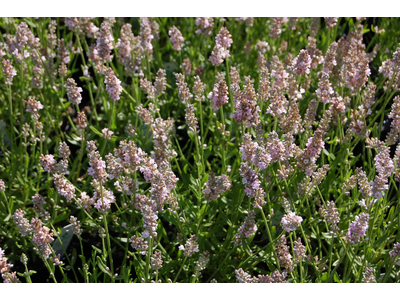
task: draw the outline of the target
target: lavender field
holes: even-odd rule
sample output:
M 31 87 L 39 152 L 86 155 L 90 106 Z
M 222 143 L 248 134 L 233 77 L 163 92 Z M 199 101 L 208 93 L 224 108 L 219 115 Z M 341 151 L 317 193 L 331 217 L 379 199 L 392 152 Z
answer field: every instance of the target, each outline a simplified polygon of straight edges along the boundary
M 0 263 L 1 282 L 159 283 L 369 283 L 400 282 L 400 18 L 283 18 L 229 18 L 217 17 L 187 18 L 15 18 L 1 17 L 0 22 Z

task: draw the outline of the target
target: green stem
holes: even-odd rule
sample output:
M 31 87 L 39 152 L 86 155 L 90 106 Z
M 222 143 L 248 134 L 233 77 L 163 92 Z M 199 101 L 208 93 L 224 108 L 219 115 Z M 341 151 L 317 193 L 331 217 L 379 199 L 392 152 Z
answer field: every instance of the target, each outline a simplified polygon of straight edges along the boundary
M 181 271 L 187 259 L 186 255 L 185 257 L 177 274 L 173 282 L 175 283 L 176 282 Z
M 15 152 L 14 151 L 14 146 L 15 140 L 14 135 L 14 118 L 13 105 L 12 96 L 11 85 L 8 85 L 8 96 L 9 104 L 10 116 L 9 114 L 11 126 L 10 130 L 11 136 L 11 161 L 14 161 L 12 160 L 12 156 Z
M 225 130 L 225 122 L 224 118 L 223 105 L 221 105 L 220 110 L 221 117 L 222 123 L 221 140 L 221 145 L 222 163 L 222 168 L 221 173 L 224 174 L 225 174 L 226 170 L 225 153 L 224 137 L 223 133 Z
M 42 254 L 40 254 L 40 256 L 45 265 L 49 272 L 55 284 L 56 282 L 57 284 L 57 281 L 53 272 L 49 264 L 48 265 L 48 261 L 46 260 Z
M 115 101 L 112 101 L 112 109 L 111 124 L 111 129 L 115 130 L 117 128 L 115 124 L 115 116 L 116 114 Z
M 263 209 L 261 209 L 262 216 L 264 220 L 266 231 L 267 229 L 267 234 L 271 244 L 272 244 L 272 251 L 274 255 L 275 260 L 279 270 L 280 270 L 280 266 L 276 251 L 275 250 L 275 244 L 272 238 L 272 237 L 267 220 L 265 215 Z
M 151 257 L 152 253 L 152 244 L 153 242 L 152 237 L 149 237 L 149 241 L 148 239 L 149 245 L 149 252 L 148 250 L 146 258 L 145 275 L 145 282 L 149 282 L 151 281 L 149 276 L 150 262 Z
M 25 266 L 26 278 L 27 283 L 32 283 L 31 276 L 30 278 L 29 271 L 26 264 L 23 266 Z
M 76 179 L 78 179 L 80 175 L 80 171 L 83 157 L 84 148 L 85 134 L 85 130 L 83 129 L 81 137 L 81 146 L 79 158 L 78 166 L 76 174 Z
M 107 250 L 109 258 L 110 264 L 110 270 L 113 284 L 115 282 L 114 271 L 112 254 L 111 249 L 110 235 L 109 232 L 107 220 L 107 214 L 105 211 L 103 214 L 104 227 L 106 232 L 107 247 L 108 249 Z M 104 207 L 103 190 L 102 183 L 100 180 L 100 186 L 101 194 L 102 206 L 104 210 L 105 205 Z

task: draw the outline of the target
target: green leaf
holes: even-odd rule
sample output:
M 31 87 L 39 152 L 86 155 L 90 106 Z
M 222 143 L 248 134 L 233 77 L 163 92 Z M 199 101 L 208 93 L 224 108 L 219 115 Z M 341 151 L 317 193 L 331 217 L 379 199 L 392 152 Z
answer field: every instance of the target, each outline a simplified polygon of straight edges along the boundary
M 339 259 L 337 260 L 332 263 L 332 267 L 335 267 L 339 264 L 340 260 Z
M 96 129 L 96 128 L 92 126 L 90 127 L 93 132 L 99 136 L 102 137 L 102 136 L 101 132 Z
M 338 276 L 336 271 L 334 274 L 334 279 L 337 283 L 341 283 L 341 281 Z
M 32 23 L 31 18 L 29 18 L 25 17 L 24 19 L 23 17 L 24 22 L 25 22 L 31 27 L 36 28 L 37 26 L 33 21 Z
M 102 254 L 102 250 L 98 248 L 93 245 L 92 246 L 92 247 L 97 253 Z
M 329 233 L 322 232 L 322 237 L 323 235 L 324 239 L 332 239 L 333 237 L 333 235 Z M 315 237 L 314 237 L 312 238 L 317 238 Z
M 10 214 L 2 221 L 5 222 L 6 222 L 11 218 L 11 214 Z
M 14 201 L 12 197 L 9 197 L 9 201 L 8 206 L 10 211 L 12 211 L 14 205 Z
M 81 137 L 80 137 L 77 135 L 73 133 L 66 135 L 65 135 L 68 142 L 76 146 L 80 146 L 81 142 Z
M 92 80 L 88 78 L 83 76 L 80 76 L 79 79 L 80 81 L 85 82 L 89 82 Z
M 112 277 L 108 270 L 107 271 L 107 267 L 101 257 L 97 256 L 97 262 L 100 269 L 100 270 L 111 277 Z
M 23 177 L 22 179 L 21 173 L 20 175 L 19 171 L 16 175 L 16 176 L 18 180 L 21 184 L 23 187 L 25 185 L 25 181 Z
M 336 156 L 334 154 L 330 153 L 325 149 L 323 149 L 323 153 L 331 159 L 334 160 L 336 159 Z
M 378 247 L 376 246 L 380 245 L 386 241 L 388 237 L 387 233 L 385 233 L 385 234 L 375 241 L 373 245 L 374 245 L 373 248 Z M 369 253 L 371 249 L 369 248 L 368 247 L 369 252 L 367 253 Z
M 234 225 L 232 223 L 226 215 L 221 209 L 220 211 L 219 211 L 224 221 L 230 226 Z
M 128 241 L 128 239 L 126 238 L 120 237 L 115 238 L 123 243 L 127 243 Z
M 76 261 L 78 256 L 77 257 L 77 252 L 75 248 L 73 248 L 72 253 L 72 257 L 73 259 L 71 261 L 71 267 L 73 267 Z
M 64 220 L 68 218 L 69 214 L 68 216 L 67 212 L 64 212 L 62 213 L 56 217 L 53 223 L 56 224 L 59 222 Z
M 193 132 L 189 131 L 187 132 L 191 140 L 194 140 L 195 136 L 194 136 Z
M 83 255 L 79 255 L 79 257 L 82 261 L 82 265 L 84 265 L 86 263 L 86 259 Z
M 393 216 L 395 208 L 395 206 L 392 206 L 390 210 L 389 211 L 388 216 L 388 220 L 393 220 Z

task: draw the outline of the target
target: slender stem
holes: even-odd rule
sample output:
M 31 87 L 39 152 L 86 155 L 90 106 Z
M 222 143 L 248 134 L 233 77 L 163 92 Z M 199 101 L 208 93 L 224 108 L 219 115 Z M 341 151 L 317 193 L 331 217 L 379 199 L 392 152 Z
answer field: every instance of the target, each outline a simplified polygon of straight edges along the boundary
M 195 141 L 197 158 L 196 158 L 195 162 L 197 166 L 198 176 L 199 183 L 198 186 L 198 191 L 199 195 L 198 200 L 198 204 L 199 210 L 200 210 L 202 194 L 201 189 L 202 171 L 201 158 L 201 154 L 199 149 L 199 145 L 198 136 L 195 132 L 194 137 Z
M 81 140 L 81 145 L 79 159 L 78 165 L 76 173 L 76 179 L 78 179 L 80 175 L 80 171 L 83 157 L 84 148 L 85 134 L 85 130 L 82 131 Z
M 187 259 L 186 255 L 185 257 L 177 274 L 173 282 L 175 283 L 177 280 L 184 265 Z
M 221 145 L 222 163 L 222 168 L 221 173 L 224 174 L 225 174 L 226 170 L 225 153 L 224 136 L 223 132 L 225 131 L 225 122 L 224 118 L 223 105 L 221 105 L 220 110 L 221 117 L 222 123 L 221 141 Z
M 145 282 L 150 282 L 149 272 L 150 266 L 150 261 L 152 253 L 152 244 L 153 242 L 152 237 L 149 237 L 148 244 L 149 242 L 149 252 L 148 250 L 146 258 L 145 275 Z
M 113 129 L 113 130 L 117 128 L 115 124 L 115 118 L 116 112 L 115 101 L 112 101 L 112 109 L 111 124 L 111 129 Z
M 67 283 L 69 282 L 68 278 L 64 272 L 62 266 L 60 265 L 58 265 L 60 271 L 63 277 L 65 282 Z M 50 247 L 50 248 L 54 258 L 56 258 L 57 257 L 55 252 L 51 246 Z M 69 262 L 69 257 L 68 260 Z M 75 275 L 76 277 L 76 274 Z M 77 278 L 76 279 L 77 281 Z
M 48 265 L 48 261 L 44 258 L 43 254 L 40 253 L 40 256 L 45 265 L 49 272 L 55 284 L 56 282 L 57 284 L 57 281 L 53 272 L 49 264 Z
M 14 129 L 14 120 L 13 105 L 12 96 L 11 85 L 8 85 L 8 96 L 9 104 L 10 116 L 9 114 L 11 126 L 10 129 L 11 137 L 11 156 L 15 153 L 14 150 L 14 145 L 15 141 L 14 134 L 15 136 Z M 12 162 L 13 162 L 12 158 L 11 161 Z
M 61 246 L 64 253 L 65 253 L 65 257 L 67 258 L 68 262 L 72 269 L 75 279 L 77 283 L 79 282 L 75 270 L 72 266 L 72 265 L 71 261 L 66 252 L 66 250 L 63 245 L 61 238 L 58 235 L 58 240 Z M 56 255 L 53 249 L 51 247 L 52 252 L 54 256 L 55 258 L 56 256 Z M 53 231 L 56 232 L 56 231 L 53 225 L 51 225 Z M 60 268 L 62 267 L 60 266 L 59 266 Z M 63 274 L 63 271 L 62 272 Z
M 32 283 L 31 276 L 30 278 L 29 271 L 26 264 L 23 266 L 25 266 L 26 278 L 27 283 Z
M 264 220 L 265 226 L 269 240 L 272 245 L 272 251 L 274 255 L 275 260 L 279 270 L 280 270 L 280 266 L 276 251 L 275 250 L 275 244 L 271 234 L 267 220 L 265 215 L 263 209 L 261 209 L 262 216 Z
M 113 284 L 115 282 L 114 273 L 113 261 L 111 249 L 110 235 L 109 232 L 107 220 L 107 214 L 105 211 L 103 214 L 104 227 L 106 232 L 107 247 L 108 249 L 107 250 L 109 258 L 110 264 L 110 268 L 112 280 Z M 100 186 L 101 194 L 102 206 L 104 210 L 104 205 L 103 190 L 102 183 L 100 180 Z
M 5 201 L 5 205 L 7 209 L 9 216 L 11 213 L 9 206 L 9 203 L 8 203 L 6 195 L 4 191 L 1 191 L 1 193 Z
M 202 105 L 202 101 L 199 101 L 200 119 L 200 146 L 202 157 L 201 155 L 202 161 L 203 170 L 205 165 L 204 162 L 204 146 L 203 148 L 205 137 L 203 134 L 204 134 L 203 123 L 203 118 Z

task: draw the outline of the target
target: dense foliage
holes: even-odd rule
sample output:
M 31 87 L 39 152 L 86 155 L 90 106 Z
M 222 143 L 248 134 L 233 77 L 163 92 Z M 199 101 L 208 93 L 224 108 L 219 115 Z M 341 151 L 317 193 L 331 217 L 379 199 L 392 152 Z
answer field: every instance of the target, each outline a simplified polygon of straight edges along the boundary
M 400 74 L 399 19 L 377 18 L 0 18 L 0 70 L 1 131 L 0 146 L 0 270 L 3 282 L 375 282 L 400 282 L 400 276 L 400 145 Z

